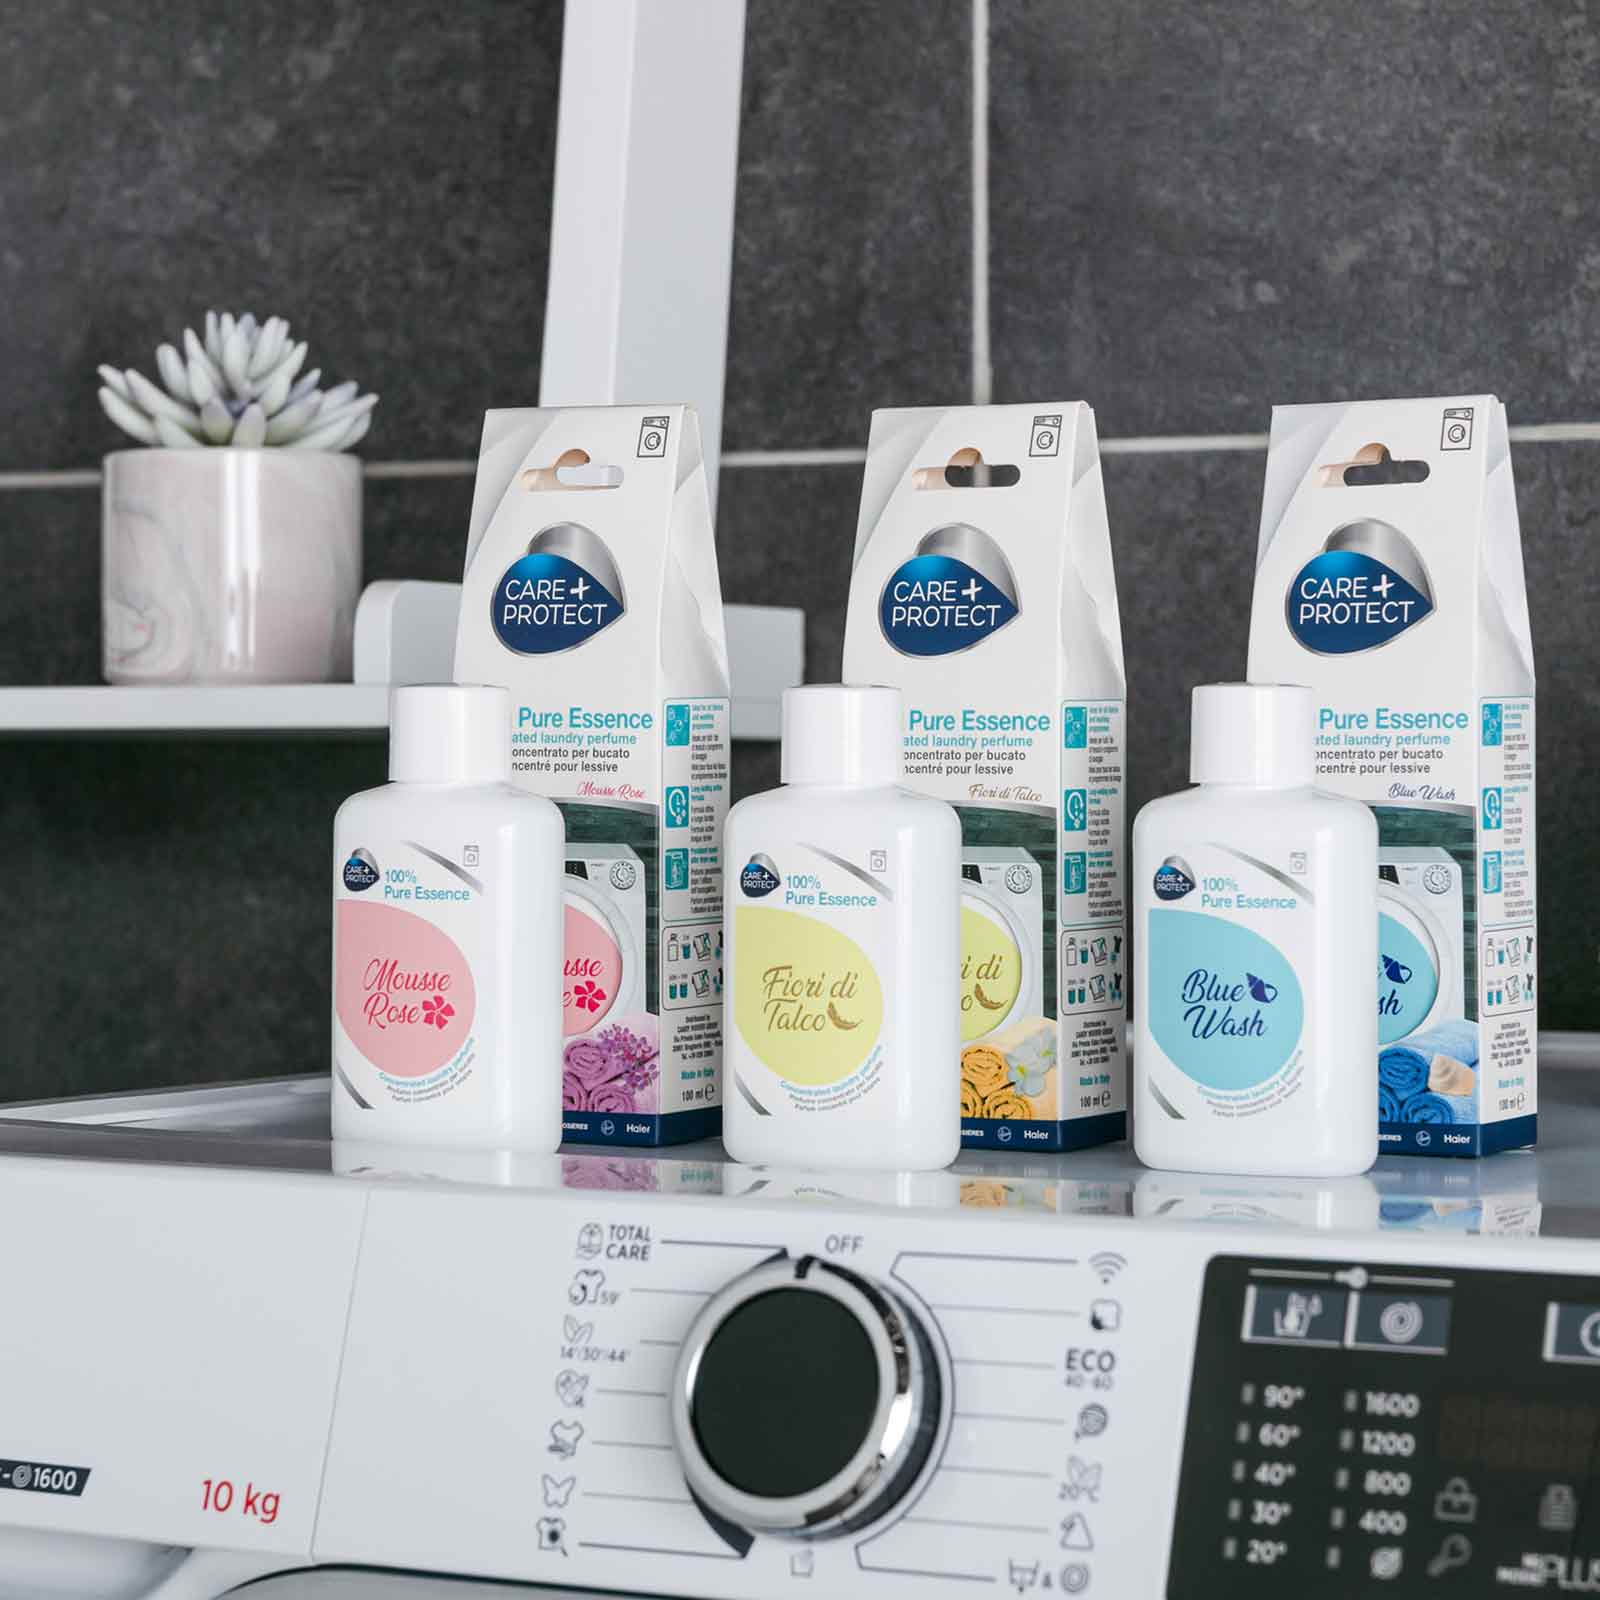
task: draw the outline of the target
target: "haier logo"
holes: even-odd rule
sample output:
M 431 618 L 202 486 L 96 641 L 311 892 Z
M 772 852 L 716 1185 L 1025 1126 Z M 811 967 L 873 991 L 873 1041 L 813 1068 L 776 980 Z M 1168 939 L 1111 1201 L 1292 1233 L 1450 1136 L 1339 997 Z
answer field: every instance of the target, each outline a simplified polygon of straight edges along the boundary
M 1174 856 L 1165 859 L 1154 875 L 1153 885 L 1156 896 L 1163 901 L 1177 900 L 1192 892 L 1196 886 L 1192 871 L 1182 859 Z
M 739 881 L 741 891 L 746 897 L 761 898 L 770 894 L 781 886 L 774 862 L 766 854 L 756 853 L 741 871 Z
M 579 525 L 564 522 L 542 530 L 531 542 L 528 553 L 508 567 L 491 596 L 491 618 L 496 634 L 508 648 L 520 654 L 544 654 L 568 650 L 586 642 L 621 617 L 626 610 L 620 576 L 608 549 L 594 532 Z
M 369 889 L 379 882 L 379 872 L 372 852 L 358 847 L 344 864 L 342 871 L 342 880 L 345 887 L 356 894 Z
M 1388 524 L 1368 519 L 1342 526 L 1330 536 L 1323 550 L 1302 568 L 1293 581 L 1286 602 L 1287 621 L 1294 636 L 1308 650 L 1327 656 L 1367 651 L 1388 643 L 1430 615 L 1435 608 L 1431 585 L 1420 557 L 1406 536 Z
M 938 656 L 969 649 L 1001 629 L 1019 613 L 1016 580 L 1001 550 L 988 535 L 966 524 L 954 524 L 932 531 L 919 542 L 915 555 L 893 571 L 880 597 L 880 628 L 891 646 L 903 654 L 920 657 Z

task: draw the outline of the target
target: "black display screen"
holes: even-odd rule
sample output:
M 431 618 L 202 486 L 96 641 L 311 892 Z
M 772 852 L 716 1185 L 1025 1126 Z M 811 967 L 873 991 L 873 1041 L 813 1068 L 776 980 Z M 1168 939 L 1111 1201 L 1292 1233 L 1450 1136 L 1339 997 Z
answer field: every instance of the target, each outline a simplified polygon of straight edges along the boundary
M 1197 1342 L 1168 1586 L 1168 1596 L 1413 1594 L 1460 1598 L 1515 1593 L 1600 1593 L 1600 1278 L 1222 1257 L 1209 1265 Z

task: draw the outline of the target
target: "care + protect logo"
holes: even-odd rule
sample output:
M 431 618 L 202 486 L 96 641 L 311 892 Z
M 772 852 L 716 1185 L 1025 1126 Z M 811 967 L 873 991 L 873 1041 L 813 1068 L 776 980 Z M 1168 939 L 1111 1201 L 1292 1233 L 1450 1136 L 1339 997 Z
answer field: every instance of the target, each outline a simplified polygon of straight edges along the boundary
M 356 848 L 342 867 L 342 880 L 346 889 L 355 893 L 363 892 L 378 884 L 380 874 L 374 855 L 366 848 Z
M 1153 890 L 1159 900 L 1170 901 L 1180 899 L 1192 892 L 1197 885 L 1192 869 L 1180 856 L 1168 856 L 1153 875 Z
M 511 564 L 496 585 L 490 600 L 492 626 L 503 644 L 520 655 L 539 655 L 570 650 L 588 641 L 623 616 L 626 608 L 621 577 L 610 551 L 595 532 L 576 523 L 559 523 L 541 530 L 531 542 L 527 553 Z
M 740 872 L 739 882 L 741 891 L 747 898 L 763 898 L 778 889 L 781 881 L 772 858 L 757 852 Z
M 880 627 L 888 643 L 901 654 L 917 657 L 939 656 L 970 649 L 1006 626 L 1018 615 L 1020 604 L 1015 577 L 1000 547 L 990 536 L 967 524 L 952 524 L 932 531 L 919 542 L 915 554 L 892 572 L 880 596 Z
M 1399 530 L 1374 518 L 1341 525 L 1327 540 L 1323 549 L 1296 574 L 1286 599 L 1286 618 L 1291 632 L 1302 646 L 1319 655 L 1343 655 L 1374 649 L 1387 644 L 1431 615 L 1435 608 L 1432 586 L 1421 558 L 1412 542 Z

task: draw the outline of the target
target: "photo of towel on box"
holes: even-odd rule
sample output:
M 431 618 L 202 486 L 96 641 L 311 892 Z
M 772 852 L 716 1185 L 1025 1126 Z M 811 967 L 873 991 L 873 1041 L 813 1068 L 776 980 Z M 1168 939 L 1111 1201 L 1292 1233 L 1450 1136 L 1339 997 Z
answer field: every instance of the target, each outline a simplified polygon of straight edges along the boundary
M 1443 1023 L 1386 1047 L 1379 1056 L 1380 1121 L 1438 1125 L 1477 1123 L 1476 1083 L 1478 1054 L 1478 1025 L 1463 1020 Z

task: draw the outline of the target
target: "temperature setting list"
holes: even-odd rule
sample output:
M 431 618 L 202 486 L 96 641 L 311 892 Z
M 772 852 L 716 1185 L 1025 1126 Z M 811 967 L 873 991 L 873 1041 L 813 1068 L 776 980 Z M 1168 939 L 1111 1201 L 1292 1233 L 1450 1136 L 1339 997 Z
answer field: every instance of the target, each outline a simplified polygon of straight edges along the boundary
M 1600 1592 L 1600 1280 L 1498 1272 L 1415 1270 L 1390 1266 L 1220 1258 L 1209 1266 L 1194 1368 L 1168 1594 L 1172 1597 L 1238 1593 L 1471 1595 Z

